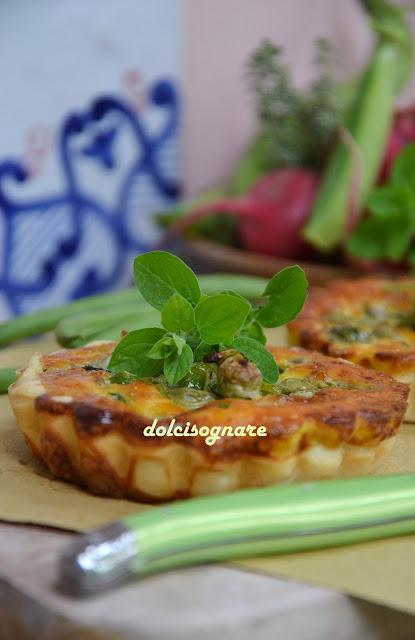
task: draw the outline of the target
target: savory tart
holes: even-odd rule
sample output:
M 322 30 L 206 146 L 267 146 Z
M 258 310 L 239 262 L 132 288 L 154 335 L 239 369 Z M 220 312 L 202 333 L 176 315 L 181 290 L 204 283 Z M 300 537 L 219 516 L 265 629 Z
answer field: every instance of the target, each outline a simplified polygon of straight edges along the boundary
M 301 314 L 288 325 L 290 343 L 319 351 L 328 355 L 343 358 L 366 367 L 379 370 L 392 376 L 397 380 L 411 385 L 408 408 L 405 420 L 415 422 L 415 279 L 409 278 L 390 280 L 375 278 L 363 278 L 355 280 L 336 280 L 329 283 L 325 289 L 316 289 L 310 294 Z
M 255 366 L 234 350 L 217 353 L 196 364 L 181 386 L 170 387 L 161 376 L 146 380 L 131 379 L 128 374 L 112 373 L 105 368 L 116 343 L 94 342 L 82 348 L 58 351 L 48 356 L 33 355 L 29 364 L 9 390 L 10 400 L 17 420 L 34 455 L 45 463 L 53 475 L 85 487 L 97 494 L 155 502 L 273 484 L 281 481 L 361 474 L 371 469 L 390 449 L 406 409 L 408 387 L 379 372 L 299 348 L 279 347 L 270 349 L 280 368 L 280 377 L 275 384 L 264 383 Z M 209 446 L 202 435 L 167 435 L 148 437 L 144 433 L 156 418 L 159 425 L 169 425 L 174 417 L 176 425 L 215 426 L 261 426 L 266 428 L 266 436 L 258 435 L 224 435 Z

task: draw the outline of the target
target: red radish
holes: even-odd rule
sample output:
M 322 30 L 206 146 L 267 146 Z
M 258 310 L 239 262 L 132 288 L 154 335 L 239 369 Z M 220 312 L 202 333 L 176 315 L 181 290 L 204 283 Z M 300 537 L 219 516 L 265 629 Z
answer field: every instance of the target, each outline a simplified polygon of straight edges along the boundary
M 303 256 L 307 248 L 301 234 L 302 229 L 309 218 L 319 182 L 318 175 L 309 170 L 301 169 L 285 169 L 274 171 L 264 176 L 253 186 L 246 199 L 251 203 L 251 215 L 244 216 L 240 221 L 239 234 L 241 245 L 248 250 L 259 253 L 288 258 L 297 258 Z
M 396 158 L 404 146 L 415 142 L 415 113 L 411 110 L 399 112 L 395 117 L 385 154 L 383 165 L 380 172 L 379 181 L 382 183 L 387 181 Z
M 298 258 L 305 254 L 306 246 L 301 236 L 301 231 L 309 217 L 319 182 L 318 175 L 307 169 L 284 169 L 273 171 L 261 178 L 244 197 L 221 199 L 198 208 L 179 220 L 171 226 L 164 239 L 163 244 L 182 232 L 192 224 L 212 214 L 232 215 L 239 217 L 239 239 L 242 247 L 253 252 L 288 258 Z

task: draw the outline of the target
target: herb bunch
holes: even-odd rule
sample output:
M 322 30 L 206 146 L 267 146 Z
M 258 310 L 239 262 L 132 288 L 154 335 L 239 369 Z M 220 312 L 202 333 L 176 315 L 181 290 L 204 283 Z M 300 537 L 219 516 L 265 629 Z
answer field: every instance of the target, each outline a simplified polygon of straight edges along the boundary
M 196 275 L 181 259 L 168 252 L 153 251 L 136 257 L 134 264 L 134 275 L 137 288 L 148 303 L 161 313 L 161 326 L 134 330 L 123 337 L 114 350 L 108 368 L 114 373 L 127 372 L 140 379 L 150 378 L 163 373 L 169 385 L 177 385 L 189 372 L 195 362 L 200 362 L 209 354 L 231 348 L 239 352 L 256 365 L 266 382 L 276 383 L 280 371 L 272 355 L 264 346 L 266 341 L 263 328 L 280 326 L 294 319 L 303 306 L 307 292 L 307 281 L 303 270 L 297 266 L 287 267 L 275 275 L 265 287 L 262 303 L 254 308 L 246 298 L 231 290 L 211 295 L 202 294 Z
M 248 80 L 251 91 L 255 98 L 257 114 L 261 125 L 263 143 L 266 147 L 269 167 L 299 167 L 322 168 L 329 148 L 333 141 L 340 119 L 339 109 L 331 69 L 332 64 L 331 47 L 327 40 L 319 39 L 316 43 L 315 65 L 316 77 L 308 90 L 300 91 L 294 87 L 288 66 L 282 62 L 282 50 L 267 39 L 253 54 L 248 65 Z
M 347 248 L 350 254 L 370 260 L 385 259 L 394 262 L 408 261 L 411 265 L 415 267 L 415 247 L 413 243 L 415 232 L 415 145 L 411 144 L 406 146 L 396 159 L 388 183 L 373 190 L 368 197 L 366 204 L 369 215 L 360 221 L 348 241 Z

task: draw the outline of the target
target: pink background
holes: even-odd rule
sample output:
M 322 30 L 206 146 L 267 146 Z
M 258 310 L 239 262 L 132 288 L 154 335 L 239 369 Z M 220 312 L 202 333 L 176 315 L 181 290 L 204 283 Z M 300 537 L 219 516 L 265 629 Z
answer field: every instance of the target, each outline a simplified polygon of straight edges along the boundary
M 185 0 L 185 39 L 183 53 L 184 77 L 184 173 L 187 193 L 193 193 L 200 189 L 219 183 L 229 172 L 255 126 L 254 112 L 243 76 L 245 63 L 249 54 L 266 36 L 286 50 L 286 58 L 295 70 L 294 77 L 299 86 L 304 85 L 310 79 L 314 40 L 323 35 L 328 37 L 336 44 L 339 61 L 339 77 L 347 77 L 359 71 L 370 52 L 372 40 L 365 16 L 357 0 Z M 403 103 L 415 94 L 415 82 L 403 95 Z

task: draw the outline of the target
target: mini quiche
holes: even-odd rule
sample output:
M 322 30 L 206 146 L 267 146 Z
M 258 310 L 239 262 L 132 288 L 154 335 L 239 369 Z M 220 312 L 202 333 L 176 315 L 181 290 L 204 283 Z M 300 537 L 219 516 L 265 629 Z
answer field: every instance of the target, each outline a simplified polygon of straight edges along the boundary
M 271 350 L 281 370 L 277 384 L 264 383 L 257 368 L 240 354 L 231 350 L 206 356 L 205 362 L 196 364 L 179 386 L 169 387 L 162 377 L 144 381 L 131 378 L 130 374 L 112 373 L 105 368 L 115 346 L 114 342 L 96 342 L 79 349 L 61 350 L 47 356 L 36 354 L 9 390 L 9 397 L 18 423 L 34 455 L 44 462 L 54 476 L 85 487 L 97 494 L 155 502 L 273 484 L 281 481 L 361 474 L 371 469 L 390 449 L 406 409 L 408 387 L 382 374 L 353 364 L 299 348 L 277 347 Z M 157 418 L 159 425 L 168 425 L 174 417 L 177 425 L 216 426 L 266 426 L 267 436 L 223 436 L 210 447 L 201 435 L 147 437 L 143 431 Z
M 379 370 L 392 376 L 397 380 L 410 385 L 409 403 L 405 420 L 415 422 L 415 278 L 404 278 L 393 280 L 374 278 L 363 278 L 354 280 L 335 280 L 328 284 L 326 288 L 312 291 L 302 312 L 288 327 L 290 343 L 322 352 L 331 356 L 340 357 L 366 367 Z

